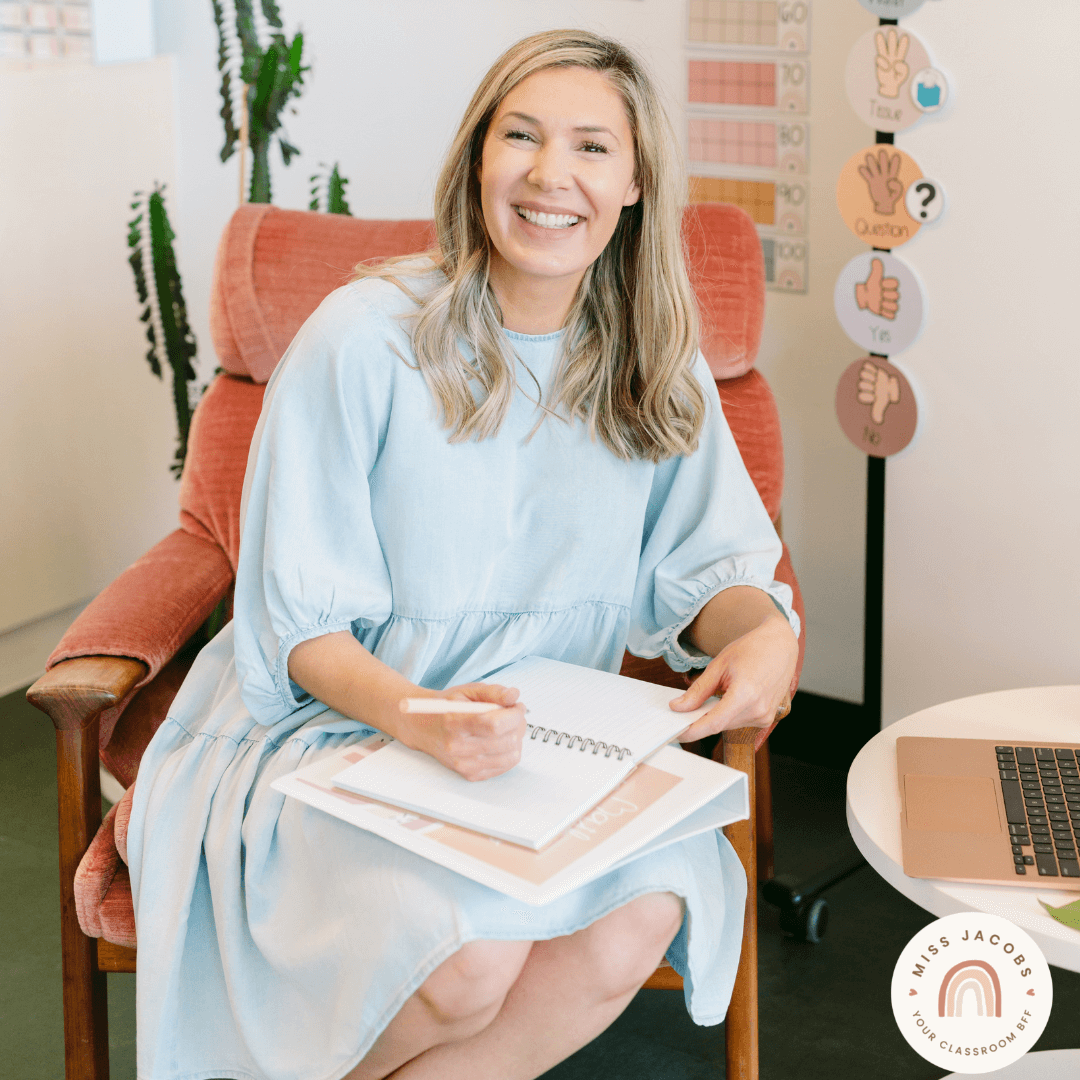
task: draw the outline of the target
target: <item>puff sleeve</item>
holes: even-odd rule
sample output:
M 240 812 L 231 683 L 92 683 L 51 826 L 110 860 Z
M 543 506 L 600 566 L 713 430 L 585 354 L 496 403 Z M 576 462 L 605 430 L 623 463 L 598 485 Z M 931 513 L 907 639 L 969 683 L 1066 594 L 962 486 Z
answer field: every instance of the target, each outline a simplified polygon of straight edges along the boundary
M 385 436 L 398 361 L 387 344 L 396 329 L 350 285 L 331 294 L 303 326 L 272 375 L 249 453 L 241 510 L 241 538 L 234 604 L 234 636 L 237 676 L 242 699 L 257 722 L 272 725 L 312 699 L 289 678 L 287 665 L 290 649 L 304 640 L 357 626 L 367 628 L 383 624 L 391 615 L 391 582 L 371 513 L 368 478 Z
M 693 369 L 706 395 L 707 413 L 697 450 L 691 455 L 664 460 L 656 467 L 647 508 L 627 645 L 630 653 L 647 658 L 662 656 L 676 672 L 706 666 L 710 657 L 679 642 L 679 636 L 712 597 L 730 586 L 745 585 L 764 590 L 788 619 L 797 636 L 800 631 L 798 616 L 793 612 L 791 587 L 772 579 L 783 548 L 746 468 L 722 411 L 715 383 L 700 352 Z

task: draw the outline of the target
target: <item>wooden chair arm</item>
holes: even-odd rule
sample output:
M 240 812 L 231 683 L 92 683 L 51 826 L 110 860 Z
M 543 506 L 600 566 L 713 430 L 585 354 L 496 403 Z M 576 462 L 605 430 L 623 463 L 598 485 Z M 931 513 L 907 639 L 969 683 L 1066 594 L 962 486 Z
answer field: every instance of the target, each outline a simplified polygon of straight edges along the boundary
M 764 733 L 762 728 L 747 727 L 722 732 L 723 763 L 747 774 L 751 818 L 728 825 L 723 830 L 743 865 L 747 880 L 747 897 L 744 915 L 742 948 L 736 980 L 728 1013 L 726 1033 L 726 1076 L 731 1080 L 757 1080 L 759 1074 L 758 1035 L 757 891 L 756 808 L 756 785 L 755 748 Z
M 107 656 L 83 656 L 59 662 L 28 689 L 26 696 L 31 704 L 49 715 L 58 731 L 82 730 L 105 709 L 112 708 L 124 699 L 147 672 L 147 666 L 141 661 L 125 657 Z

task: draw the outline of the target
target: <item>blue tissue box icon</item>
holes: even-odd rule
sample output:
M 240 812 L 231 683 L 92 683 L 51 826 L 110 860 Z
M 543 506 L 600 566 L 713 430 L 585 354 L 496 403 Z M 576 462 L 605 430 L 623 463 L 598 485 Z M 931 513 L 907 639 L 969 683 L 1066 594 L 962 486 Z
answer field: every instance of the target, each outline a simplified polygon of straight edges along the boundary
M 924 108 L 934 108 L 939 105 L 941 96 L 941 89 L 939 85 L 929 85 L 918 83 L 916 89 L 918 104 Z

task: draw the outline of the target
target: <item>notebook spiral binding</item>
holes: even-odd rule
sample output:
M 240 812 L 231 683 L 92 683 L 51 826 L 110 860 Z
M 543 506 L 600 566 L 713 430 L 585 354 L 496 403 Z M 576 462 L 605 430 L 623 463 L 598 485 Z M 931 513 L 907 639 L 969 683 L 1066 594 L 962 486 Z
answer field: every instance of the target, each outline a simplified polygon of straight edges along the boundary
M 618 760 L 622 761 L 624 756 L 632 754 L 630 749 L 583 737 L 566 732 L 562 732 L 536 725 L 527 724 L 530 738 L 534 740 L 540 735 L 544 736 L 542 740 L 545 744 L 554 736 L 554 746 L 558 746 L 566 739 L 566 749 L 573 749 L 575 742 L 580 742 L 579 751 L 584 752 L 591 743 L 594 756 L 604 750 L 604 756 L 609 757 L 614 753 L 618 755 Z

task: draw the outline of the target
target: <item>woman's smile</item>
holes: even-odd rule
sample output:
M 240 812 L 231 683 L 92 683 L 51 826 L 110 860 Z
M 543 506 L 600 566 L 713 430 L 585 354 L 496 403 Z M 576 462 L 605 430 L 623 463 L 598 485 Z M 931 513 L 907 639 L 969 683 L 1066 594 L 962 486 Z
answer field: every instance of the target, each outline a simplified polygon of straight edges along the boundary
M 545 230 L 550 231 L 554 230 L 565 231 L 578 224 L 582 219 L 581 215 L 555 212 L 557 211 L 541 212 L 522 205 L 514 205 L 513 208 L 520 217 L 528 223 Z

